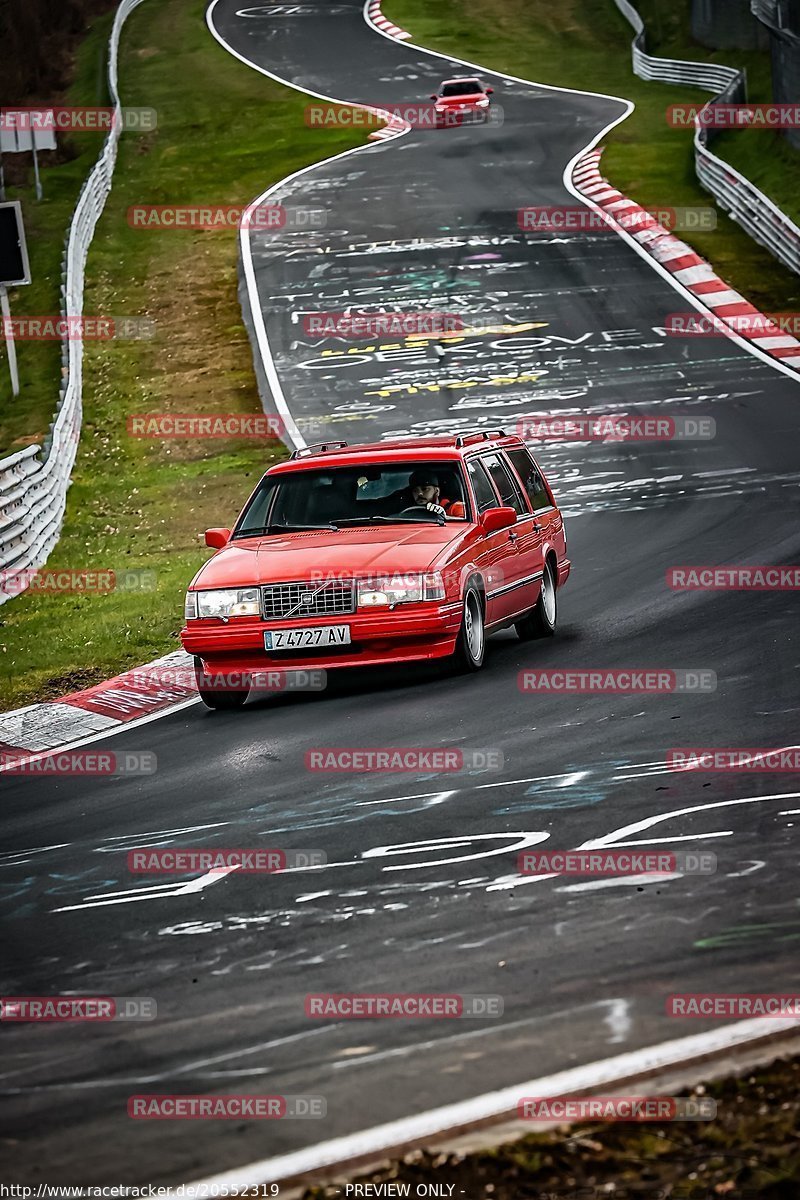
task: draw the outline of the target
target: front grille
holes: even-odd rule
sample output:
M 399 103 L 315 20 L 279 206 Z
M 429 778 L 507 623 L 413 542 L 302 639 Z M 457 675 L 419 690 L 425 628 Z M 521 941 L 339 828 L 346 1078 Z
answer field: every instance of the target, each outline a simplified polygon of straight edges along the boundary
M 262 586 L 262 612 L 265 620 L 291 618 L 299 621 L 308 616 L 329 616 L 355 612 L 353 581 L 336 581 L 324 583 L 294 582 Z

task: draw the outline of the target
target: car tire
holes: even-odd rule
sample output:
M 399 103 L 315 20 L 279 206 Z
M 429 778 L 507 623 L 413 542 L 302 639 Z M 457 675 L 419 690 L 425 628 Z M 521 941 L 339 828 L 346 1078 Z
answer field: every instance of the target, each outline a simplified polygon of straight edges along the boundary
M 199 659 L 195 659 L 195 677 L 198 690 L 201 700 L 211 710 L 236 710 L 243 706 L 249 694 L 249 690 L 235 690 L 222 689 L 214 686 L 204 672 Z
M 456 669 L 462 673 L 471 673 L 480 670 L 484 663 L 486 639 L 483 603 L 478 588 L 471 584 L 466 589 L 463 603 L 462 622 L 453 659 Z
M 556 579 L 551 560 L 547 560 L 544 567 L 541 590 L 536 604 L 522 620 L 516 623 L 515 628 L 520 639 L 524 641 L 553 636 L 556 632 L 558 612 Z

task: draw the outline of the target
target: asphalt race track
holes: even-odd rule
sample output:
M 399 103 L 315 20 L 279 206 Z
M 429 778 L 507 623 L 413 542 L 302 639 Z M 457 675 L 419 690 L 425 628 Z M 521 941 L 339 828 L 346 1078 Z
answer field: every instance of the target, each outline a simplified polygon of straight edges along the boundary
M 514 424 L 527 413 L 594 410 L 714 418 L 713 440 L 544 446 L 539 452 L 567 517 L 572 576 L 560 599 L 560 632 L 552 642 L 521 644 L 511 632 L 493 639 L 482 675 L 459 679 L 429 668 L 347 676 L 322 694 L 255 701 L 239 714 L 209 713 L 199 704 L 94 745 L 156 752 L 158 773 L 138 778 L 40 780 L 2 776 L 4 994 L 85 993 L 156 998 L 157 1021 L 6 1027 L 1 1081 L 6 1172 L 67 1183 L 180 1182 L 556 1071 L 720 1025 L 665 1016 L 670 992 L 789 991 L 799 983 L 796 832 L 800 792 L 795 775 L 671 773 L 663 765 L 672 746 L 791 746 L 797 726 L 797 615 L 793 593 L 673 593 L 665 582 L 671 565 L 798 562 L 798 383 L 729 340 L 666 338 L 663 321 L 687 302 L 615 233 L 526 234 L 516 224 L 520 206 L 578 204 L 561 182 L 566 164 L 625 109 L 619 101 L 515 83 L 483 71 L 505 116 L 502 125 L 413 132 L 317 167 L 271 198 L 325 211 L 325 229 L 252 233 L 254 275 L 285 400 L 301 428 L 357 442 L 400 432 Z M 305 90 L 369 104 L 424 100 L 443 78 L 464 68 L 370 31 L 358 3 L 303 4 L 295 17 L 219 0 L 211 16 L 217 35 L 242 57 Z M 516 876 L 517 851 L 547 834 L 551 848 L 642 843 L 716 852 L 716 875 L 594 881 Z M 320 341 L 302 333 L 302 313 L 368 306 L 459 311 L 501 327 L 447 347 L 440 361 L 429 344 Z M 144 845 L 318 849 L 328 866 L 278 875 L 228 875 L 190 891 L 184 879 L 131 876 L 126 851 Z M 261 1092 L 325 1096 L 327 1119 L 267 1122 L 132 1122 L 125 1111 L 131 1093 Z M 494 993 L 505 1002 L 501 1019 L 339 1022 L 305 1018 L 307 992 Z M 523 667 L 651 667 L 714 670 L 716 692 L 644 696 L 523 695 L 516 680 Z M 304 755 L 312 747 L 482 747 L 503 751 L 503 769 L 466 775 L 318 775 L 305 770 Z

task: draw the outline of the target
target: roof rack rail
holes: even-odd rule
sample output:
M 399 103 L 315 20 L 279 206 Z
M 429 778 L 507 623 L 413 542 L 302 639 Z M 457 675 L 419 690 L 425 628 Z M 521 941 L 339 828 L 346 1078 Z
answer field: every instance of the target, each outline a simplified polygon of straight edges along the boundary
M 329 442 L 317 443 L 293 451 L 289 459 L 295 459 L 329 451 L 341 449 L 348 446 L 348 441 L 333 441 Z
M 455 443 L 456 448 L 462 448 L 468 440 L 478 439 L 487 440 L 497 437 L 503 437 L 508 436 L 507 432 L 503 429 L 496 429 L 494 430 L 478 430 L 467 432 L 457 435 Z

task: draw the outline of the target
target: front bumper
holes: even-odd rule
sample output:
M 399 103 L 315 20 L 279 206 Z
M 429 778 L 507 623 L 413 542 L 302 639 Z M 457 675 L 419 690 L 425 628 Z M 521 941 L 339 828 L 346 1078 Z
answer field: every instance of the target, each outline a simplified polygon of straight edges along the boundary
M 219 619 L 192 620 L 181 631 L 181 642 L 186 652 L 200 657 L 208 671 L 298 669 L 331 669 L 426 660 L 444 657 L 454 652 L 461 621 L 461 603 L 401 605 L 392 612 L 370 613 L 363 612 L 310 618 L 302 622 L 296 620 L 264 621 L 259 618 L 233 618 L 227 624 Z M 321 647 L 300 651 L 267 652 L 264 648 L 264 630 L 292 629 L 301 624 L 305 627 L 347 624 L 351 632 L 351 644 L 334 648 Z
M 489 109 L 476 107 L 461 109 L 436 109 L 436 120 L 437 126 L 456 126 L 473 123 L 484 123 L 488 118 Z

